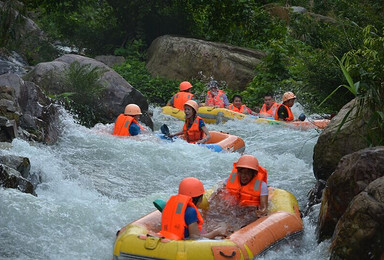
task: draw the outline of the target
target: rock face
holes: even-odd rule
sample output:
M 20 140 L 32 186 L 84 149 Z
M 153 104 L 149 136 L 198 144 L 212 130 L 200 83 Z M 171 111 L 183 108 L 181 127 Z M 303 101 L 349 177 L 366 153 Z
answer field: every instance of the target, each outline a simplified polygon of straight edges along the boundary
M 25 157 L 13 156 L 0 156 L 0 186 L 7 188 L 12 188 L 17 189 L 23 192 L 28 193 L 35 195 L 34 186 L 30 181 L 30 164 L 29 159 Z
M 366 189 L 355 197 L 338 223 L 336 227 L 331 246 L 331 255 L 330 259 L 383 259 L 384 253 L 384 177 L 381 177 L 370 183 Z M 383 172 L 384 168 L 381 169 Z
M 130 103 L 134 103 L 140 106 L 143 114 L 140 118 L 141 121 L 148 126 L 153 129 L 153 123 L 148 114 L 148 104 L 146 99 L 140 92 L 135 89 L 117 73 L 103 63 L 83 56 L 71 54 L 66 54 L 51 62 L 39 63 L 30 73 L 26 75 L 26 78 L 40 86 L 46 91 L 53 94 L 60 94 L 69 91 L 64 88 L 58 82 L 59 74 L 64 72 L 73 62 L 77 61 L 82 65 L 90 64 L 93 68 L 95 66 L 104 68 L 108 71 L 100 78 L 105 84 L 106 90 L 101 101 L 104 113 L 101 116 L 101 120 L 108 122 L 114 122 L 119 114 L 123 113 L 125 106 Z
M 1 141 L 11 142 L 18 134 L 16 133 L 20 132 L 30 139 L 48 144 L 52 144 L 57 141 L 59 132 L 58 113 L 58 109 L 51 100 L 44 95 L 39 87 L 31 82 L 23 81 L 17 74 L 4 74 L 0 76 L 0 118 L 7 119 L 9 120 L 1 126 L 2 130 Z M 18 130 L 17 125 L 28 132 Z
M 335 169 L 341 158 L 346 155 L 368 147 L 366 142 L 363 137 L 367 130 L 367 120 L 369 119 L 369 115 L 368 111 L 362 111 L 362 118 L 354 119 L 356 116 L 356 108 L 351 112 L 346 122 L 340 130 L 340 132 L 336 135 L 337 130 L 339 125 L 347 113 L 356 103 L 356 98 L 343 107 L 336 116 L 332 119 L 328 125 L 320 135 L 314 148 L 313 165 L 314 174 L 317 179 L 327 180 L 328 178 Z
M 176 80 L 182 81 L 197 77 L 200 71 L 206 76 L 211 76 L 220 81 L 224 80 L 231 89 L 243 90 L 256 74 L 254 70 L 256 65 L 260 62 L 260 59 L 266 55 L 260 51 L 223 44 L 194 39 L 166 35 L 157 38 L 152 43 L 148 51 L 148 57 L 147 68 L 152 75 L 156 76 L 160 76 Z
M 383 176 L 384 176 L 384 146 L 377 146 L 379 147 L 369 148 L 344 156 L 338 165 L 336 171 L 327 179 L 327 186 L 323 194 L 323 198 L 319 218 L 319 222 L 318 237 L 320 241 L 332 236 L 335 227 L 339 220 L 346 210 L 355 196 L 365 189 L 371 182 Z M 367 217 L 364 221 L 368 221 Z M 384 215 L 384 212 L 379 213 Z

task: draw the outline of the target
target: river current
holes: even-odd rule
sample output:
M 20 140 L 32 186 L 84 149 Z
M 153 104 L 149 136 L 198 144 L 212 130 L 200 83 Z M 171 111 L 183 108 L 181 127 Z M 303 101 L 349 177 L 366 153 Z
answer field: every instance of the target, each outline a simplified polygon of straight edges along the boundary
M 177 193 L 178 184 L 184 177 L 193 176 L 199 178 L 207 189 L 228 177 L 232 168 L 232 164 L 240 158 L 240 153 L 216 153 L 196 145 L 187 144 L 180 140 L 170 143 L 159 140 L 153 133 L 131 138 L 118 138 L 111 135 L 113 124 L 100 124 L 91 129 L 76 124 L 68 113 L 62 111 L 61 120 L 63 127 L 59 142 L 52 146 L 29 143 L 20 139 L 15 139 L 10 149 L 1 151 L 2 153 L 28 157 L 31 163 L 31 173 L 40 176 L 41 182 L 36 189 L 37 197 L 11 189 L 0 188 L 0 259 L 111 259 L 116 231 L 128 223 L 154 210 L 152 201 L 158 198 L 167 200 L 171 194 Z M 295 195 L 302 210 L 307 202 L 307 193 L 315 182 L 312 169 L 313 149 L 319 135 L 317 130 L 300 131 L 282 127 L 259 124 L 246 120 L 239 121 L 235 120 L 219 125 L 207 125 L 209 130 L 223 131 L 242 137 L 246 144 L 245 153 L 254 155 L 268 172 L 268 185 L 287 190 Z M 309 216 L 304 217 L 305 228 L 301 239 L 286 243 L 265 253 L 260 259 L 328 259 L 328 241 L 317 245 L 315 233 L 315 223 L 319 210 L 317 206 Z M 160 107 L 155 107 L 153 118 L 156 134 L 165 122 L 173 133 L 182 129 L 183 122 L 169 116 L 163 115 Z

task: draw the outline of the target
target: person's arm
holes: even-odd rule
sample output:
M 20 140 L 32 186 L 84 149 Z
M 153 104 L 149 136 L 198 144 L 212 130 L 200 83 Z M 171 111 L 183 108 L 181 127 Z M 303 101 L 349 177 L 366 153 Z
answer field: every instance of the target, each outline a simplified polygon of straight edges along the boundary
M 174 106 L 174 96 L 172 96 L 172 98 L 168 101 L 167 106 Z
M 210 134 L 206 126 L 205 125 L 201 127 L 201 128 L 205 134 L 206 136 L 202 139 L 196 142 L 198 144 L 206 143 L 210 138 Z
M 227 230 L 227 226 L 225 225 L 223 225 L 208 233 L 202 234 L 200 234 L 197 222 L 195 222 L 188 225 L 189 234 L 189 238 L 192 239 L 199 239 L 203 237 L 211 239 L 215 238 L 217 236 L 226 236 Z
M 229 105 L 229 101 L 228 98 L 226 94 L 223 94 L 223 100 L 225 109 L 226 107 L 227 109 Z
M 278 116 L 278 120 L 282 121 L 286 121 L 285 120 L 288 116 L 288 112 L 286 108 L 282 105 L 281 105 L 278 110 L 277 112 Z
M 268 206 L 268 188 L 267 184 L 263 181 L 261 185 L 260 200 L 260 205 L 257 211 L 256 210 L 256 214 L 259 218 L 260 217 L 267 214 Z
M 174 134 L 170 134 L 169 137 L 171 137 L 172 139 L 172 137 L 181 135 L 185 132 L 181 131 L 179 132 L 178 132 Z

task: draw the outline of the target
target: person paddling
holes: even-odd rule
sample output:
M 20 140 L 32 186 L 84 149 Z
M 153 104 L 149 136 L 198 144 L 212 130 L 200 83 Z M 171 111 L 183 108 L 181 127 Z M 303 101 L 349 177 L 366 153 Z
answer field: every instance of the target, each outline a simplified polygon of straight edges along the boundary
M 255 113 L 249 108 L 244 104 L 242 102 L 242 96 L 240 95 L 234 95 L 232 98 L 232 104 L 229 105 L 228 108 L 230 110 L 240 113 L 254 115 L 258 115 Z
M 184 104 L 185 119 L 185 123 L 183 127 L 183 130 L 174 134 L 170 134 L 169 137 L 171 138 L 175 136 L 183 135 L 183 138 L 189 143 L 194 143 L 198 144 L 205 143 L 210 139 L 210 134 L 202 118 L 196 115 L 199 107 L 195 100 L 189 100 Z
M 219 90 L 219 85 L 217 81 L 215 80 L 211 80 L 208 85 L 209 89 L 207 92 L 205 101 L 205 105 L 210 107 L 221 108 L 227 108 L 229 104 L 228 98 L 223 90 Z

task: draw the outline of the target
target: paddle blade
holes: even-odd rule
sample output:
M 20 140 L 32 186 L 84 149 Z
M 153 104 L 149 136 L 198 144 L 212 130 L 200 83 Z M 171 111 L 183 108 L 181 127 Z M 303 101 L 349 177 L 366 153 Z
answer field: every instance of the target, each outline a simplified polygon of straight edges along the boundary
M 166 135 L 164 136 L 169 136 L 169 132 L 170 134 L 168 126 L 165 124 L 163 124 L 160 129 L 162 134 Z

